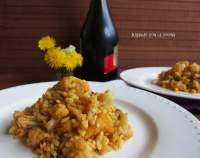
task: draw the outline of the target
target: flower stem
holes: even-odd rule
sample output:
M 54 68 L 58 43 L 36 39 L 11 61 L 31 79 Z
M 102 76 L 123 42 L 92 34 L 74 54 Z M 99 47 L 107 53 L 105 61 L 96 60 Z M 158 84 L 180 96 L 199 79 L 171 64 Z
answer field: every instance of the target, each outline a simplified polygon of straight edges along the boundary
M 71 71 L 65 68 L 59 68 L 61 69 L 57 69 L 56 74 L 56 78 L 59 80 L 64 77 L 72 76 L 73 75 L 73 71 Z

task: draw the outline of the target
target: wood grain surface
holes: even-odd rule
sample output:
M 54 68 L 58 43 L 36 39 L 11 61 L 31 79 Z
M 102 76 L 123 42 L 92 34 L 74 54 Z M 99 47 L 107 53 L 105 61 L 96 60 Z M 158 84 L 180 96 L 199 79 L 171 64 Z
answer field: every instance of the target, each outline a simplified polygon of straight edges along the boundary
M 200 115 L 196 115 L 196 116 L 200 121 Z
M 42 58 L 42 54 L 37 47 L 37 42 L 40 37 L 48 34 L 53 36 L 57 39 L 59 44 L 63 46 L 67 46 L 71 43 L 79 47 L 79 40 L 80 30 L 85 19 L 89 4 L 89 0 L 41 0 L 0 0 L 0 85 L 0 89 L 12 86 L 26 83 L 46 81 L 55 79 L 55 72 L 47 67 L 44 63 Z M 200 62 L 200 0 L 167 0 L 163 1 L 155 0 L 110 0 L 110 6 L 113 18 L 117 26 L 120 37 L 120 48 L 119 53 L 120 63 L 122 68 L 127 68 L 143 66 L 165 66 L 170 65 L 179 60 L 188 60 Z M 159 34 L 174 33 L 176 38 L 166 37 L 149 37 L 153 33 Z M 146 33 L 148 37 L 143 38 L 134 38 L 132 35 L 137 33 Z

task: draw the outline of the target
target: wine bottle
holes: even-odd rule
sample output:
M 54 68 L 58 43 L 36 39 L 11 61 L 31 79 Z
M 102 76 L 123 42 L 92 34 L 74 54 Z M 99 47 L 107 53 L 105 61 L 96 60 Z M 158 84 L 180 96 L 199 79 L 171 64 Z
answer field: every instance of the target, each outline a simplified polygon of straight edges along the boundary
M 107 0 L 91 0 L 90 7 L 88 12 L 87 17 L 81 32 L 81 36 L 80 51 L 83 56 L 84 60 L 82 68 L 82 78 L 92 81 L 106 81 L 111 80 L 117 78 L 118 72 L 118 36 L 117 31 L 112 19 L 109 8 Z

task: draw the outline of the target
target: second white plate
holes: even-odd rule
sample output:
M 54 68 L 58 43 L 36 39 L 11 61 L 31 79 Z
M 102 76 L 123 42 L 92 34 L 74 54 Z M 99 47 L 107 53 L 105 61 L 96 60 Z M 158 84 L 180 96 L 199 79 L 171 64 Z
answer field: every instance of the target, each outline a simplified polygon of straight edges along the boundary
M 120 74 L 120 77 L 129 84 L 139 88 L 160 94 L 177 97 L 200 100 L 200 94 L 193 94 L 182 92 L 175 92 L 171 90 L 166 89 L 158 86 L 152 83 L 154 80 L 158 79 L 158 75 L 163 71 L 165 71 L 169 69 L 171 67 L 145 67 L 141 68 L 137 68 L 131 69 L 124 71 Z

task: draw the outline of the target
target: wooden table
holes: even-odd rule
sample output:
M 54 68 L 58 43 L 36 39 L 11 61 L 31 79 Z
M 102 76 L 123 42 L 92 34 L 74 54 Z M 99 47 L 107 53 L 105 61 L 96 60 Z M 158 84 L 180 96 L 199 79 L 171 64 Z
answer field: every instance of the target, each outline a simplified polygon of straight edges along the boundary
M 200 111 L 198 110 L 194 110 L 196 106 L 197 107 L 200 106 L 200 102 L 199 104 L 197 101 L 186 100 L 175 98 L 170 97 L 166 96 L 162 96 L 168 99 L 173 101 L 182 106 L 192 113 L 200 120 Z M 8 81 L 3 80 L 5 81 L 1 82 L 0 83 L 0 90 L 6 88 L 14 86 L 16 86 L 31 83 L 29 82 L 24 82 L 20 81 L 12 82 L 8 80 Z M 35 81 L 38 82 L 42 82 L 40 81 Z M 190 107 L 194 107 L 193 109 Z M 198 108 L 199 110 L 200 108 L 200 107 Z
M 200 120 L 200 114 L 196 114 L 198 115 L 194 115 Z

